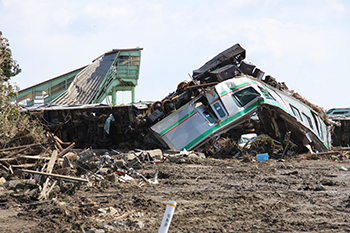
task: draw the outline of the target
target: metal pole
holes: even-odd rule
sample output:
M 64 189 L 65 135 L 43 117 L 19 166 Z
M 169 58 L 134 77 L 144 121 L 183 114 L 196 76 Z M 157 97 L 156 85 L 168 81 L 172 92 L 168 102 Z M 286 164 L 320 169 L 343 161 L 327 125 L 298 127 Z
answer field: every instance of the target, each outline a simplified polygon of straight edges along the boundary
M 136 96 L 135 87 L 132 87 L 131 92 L 132 96 L 131 97 L 131 102 L 134 103 L 135 103 Z
M 116 87 L 113 87 L 112 90 L 112 104 L 115 106 L 117 106 L 117 91 Z

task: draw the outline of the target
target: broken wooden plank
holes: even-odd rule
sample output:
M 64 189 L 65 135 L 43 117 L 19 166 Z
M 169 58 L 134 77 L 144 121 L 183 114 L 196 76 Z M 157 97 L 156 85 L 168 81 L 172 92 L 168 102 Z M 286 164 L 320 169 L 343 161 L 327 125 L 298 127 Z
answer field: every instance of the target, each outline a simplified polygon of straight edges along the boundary
M 50 188 L 47 192 L 47 195 L 49 195 L 51 191 L 52 191 L 54 187 L 57 183 L 56 179 Z
M 336 154 L 340 154 L 343 152 L 339 151 L 330 151 L 328 152 L 323 152 L 315 153 L 315 155 L 325 155 Z
M 69 176 L 50 173 L 36 171 L 23 169 L 17 170 L 19 172 L 24 172 L 28 173 L 41 175 L 53 177 L 55 178 L 68 180 L 80 182 L 89 182 L 89 180 L 81 178 Z
M 39 155 L 32 155 L 34 156 L 28 155 L 20 155 L 14 158 L 19 159 L 27 159 L 42 160 L 50 160 L 50 157 L 47 157 Z
M 41 146 L 48 144 L 50 143 L 48 142 L 44 142 L 46 143 L 38 143 L 25 145 L 21 146 L 13 147 L 8 148 L 0 149 L 0 152 L 2 152 L 14 150 L 26 148 L 28 147 Z
M 56 145 L 59 150 L 62 151 L 63 149 L 63 148 L 60 143 L 59 144 L 56 140 Z
M 38 198 L 40 200 L 46 199 L 47 195 L 47 188 L 49 184 L 50 178 L 51 177 L 47 177 L 45 183 L 44 182 L 43 187 Z
M 0 163 L 0 167 L 1 167 L 8 172 L 10 172 L 10 171 L 7 167 Z
M 28 159 L 39 160 L 50 160 L 50 157 L 46 157 L 38 155 L 21 155 L 17 156 L 13 158 L 0 158 L 0 161 L 12 162 L 13 161 L 22 159 L 26 159 L 30 160 Z M 65 160 L 62 158 L 58 158 L 59 163 L 60 162 L 62 162 Z
M 63 168 L 70 167 L 68 168 L 73 168 L 73 166 L 70 161 L 68 157 L 66 156 L 64 156 L 63 159 Z
M 53 168 L 57 158 L 57 150 L 54 150 L 52 153 L 51 158 L 48 164 L 47 169 L 47 173 L 52 173 Z M 49 183 L 50 177 L 47 177 L 45 183 L 43 184 L 43 188 L 39 196 L 38 200 L 46 199 L 47 195 L 47 188 Z
M 15 165 L 11 165 L 12 168 L 25 168 L 34 167 L 38 165 L 35 163 L 31 163 L 33 164 L 23 164 Z
M 31 148 L 32 147 L 27 147 L 23 148 L 17 151 L 12 153 L 5 156 L 3 157 L 7 158 L 12 157 L 18 154 L 27 150 Z
M 67 153 L 74 147 L 75 143 L 76 142 L 72 142 L 71 145 L 66 148 L 58 154 L 58 157 L 61 157 Z
M 57 150 L 54 150 L 52 154 L 51 158 L 48 165 L 47 172 L 50 173 L 52 172 L 57 156 Z
M 59 142 L 59 144 L 66 146 L 70 145 L 72 143 L 68 142 L 63 142 L 58 136 L 54 136 L 54 139 Z
M 55 137 L 53 138 L 61 144 L 64 142 L 57 136 L 53 136 Z

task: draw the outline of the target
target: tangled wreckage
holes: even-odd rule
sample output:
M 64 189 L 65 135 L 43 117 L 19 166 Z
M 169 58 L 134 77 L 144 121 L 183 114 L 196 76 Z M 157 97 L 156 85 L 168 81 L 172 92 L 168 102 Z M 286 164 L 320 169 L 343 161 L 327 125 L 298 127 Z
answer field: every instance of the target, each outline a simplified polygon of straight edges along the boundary
M 262 71 L 254 66 L 243 61 L 245 57 L 245 51 L 240 45 L 236 44 L 213 58 L 197 70 L 193 71 L 193 81 L 199 85 L 188 84 L 184 91 L 175 98 L 171 95 L 162 101 L 161 109 L 166 113 L 171 109 L 172 113 L 151 127 L 161 141 L 172 149 L 181 150 L 190 150 L 197 149 L 211 139 L 216 138 L 230 130 L 234 131 L 236 127 L 251 119 L 256 114 L 260 133 L 267 134 L 277 141 L 289 140 L 297 146 L 298 151 L 315 151 L 319 152 L 329 150 L 331 143 L 329 127 L 330 123 L 322 111 L 309 103 L 293 97 L 284 83 L 277 83 L 273 77 L 264 75 Z M 181 95 L 190 96 L 194 89 L 196 94 L 189 102 L 177 109 L 180 104 Z M 186 96 L 184 100 L 189 100 Z
M 167 96 L 162 100 L 151 103 L 136 103 L 129 105 L 113 107 L 99 104 L 95 105 L 69 106 L 56 105 L 44 106 L 30 110 L 31 113 L 41 118 L 54 134 L 59 136 L 63 141 L 74 141 L 78 148 L 90 147 L 97 148 L 121 148 L 130 146 L 148 148 L 168 148 L 176 150 L 198 150 L 212 146 L 222 137 L 227 137 L 237 140 L 243 133 L 254 132 L 258 135 L 267 135 L 286 152 L 287 148 L 296 152 L 323 152 L 329 150 L 331 146 L 331 132 L 333 123 L 322 109 L 308 102 L 296 93 L 289 91 L 286 85 L 278 82 L 273 78 L 251 64 L 245 61 L 246 51 L 237 43 L 219 54 L 198 69 L 193 71 L 191 81 L 180 83 L 175 91 Z

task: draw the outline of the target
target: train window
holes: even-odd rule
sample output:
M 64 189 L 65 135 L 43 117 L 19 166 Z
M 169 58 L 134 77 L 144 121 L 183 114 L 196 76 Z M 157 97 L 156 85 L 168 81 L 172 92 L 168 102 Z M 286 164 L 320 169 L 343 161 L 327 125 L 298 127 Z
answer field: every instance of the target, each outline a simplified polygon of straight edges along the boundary
M 211 113 L 207 110 L 205 110 L 204 109 L 203 114 L 208 121 L 212 124 L 215 123 L 215 120 Z
M 217 118 L 215 114 L 210 107 L 211 106 L 207 106 L 208 102 L 206 98 L 204 97 L 202 97 L 194 103 L 194 106 L 199 113 L 211 124 L 213 124 L 216 122 Z
M 223 109 L 222 105 L 218 102 L 217 102 L 213 104 L 213 107 L 218 114 L 220 118 L 222 118 L 226 116 L 225 110 Z
M 310 117 L 309 118 L 306 114 L 302 113 L 303 119 L 304 117 L 305 123 L 306 121 L 308 125 L 313 131 L 314 128 L 311 120 Z
M 324 134 L 323 136 L 322 126 L 320 124 L 320 136 L 324 141 Z
M 321 135 L 320 128 L 319 130 L 319 125 L 318 121 L 317 116 L 314 112 L 311 112 L 314 119 L 314 120 L 318 134 L 319 135 Z
M 330 114 L 335 115 L 341 115 L 348 114 L 348 111 L 334 111 Z
M 300 113 L 298 109 L 292 105 L 289 106 L 291 107 L 293 114 L 300 120 L 298 121 L 302 121 L 302 119 Z
M 232 94 L 233 99 L 237 102 L 240 107 L 242 107 L 244 106 L 258 96 L 260 96 L 260 95 L 254 88 L 250 87 L 249 87 Z
M 324 139 L 324 137 L 322 129 L 322 124 L 320 122 L 319 116 L 314 112 L 313 111 L 311 112 L 315 122 L 317 131 L 319 136 L 323 139 Z
M 261 91 L 264 97 L 267 99 L 275 100 L 273 96 L 265 89 L 261 87 L 258 88 L 261 90 Z

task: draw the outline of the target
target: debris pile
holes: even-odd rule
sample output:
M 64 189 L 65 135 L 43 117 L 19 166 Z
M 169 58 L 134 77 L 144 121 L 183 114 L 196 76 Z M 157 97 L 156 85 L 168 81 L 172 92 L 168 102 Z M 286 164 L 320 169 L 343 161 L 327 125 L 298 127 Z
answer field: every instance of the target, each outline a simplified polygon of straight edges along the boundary
M 82 185 L 89 186 L 100 186 L 102 182 L 107 182 L 116 183 L 134 186 L 140 188 L 145 185 L 155 185 L 159 183 L 158 178 L 159 170 L 155 170 L 153 176 L 149 177 L 138 172 L 142 165 L 149 164 L 159 164 L 165 161 L 178 163 L 195 162 L 206 157 L 203 153 L 182 151 L 180 152 L 168 151 L 164 152 L 160 149 L 150 150 L 142 150 L 138 149 L 126 152 L 114 150 L 101 149 L 93 150 L 92 148 L 82 149 L 74 149 L 75 143 L 69 143 L 63 142 L 56 136 L 52 136 L 52 140 L 44 144 L 34 144 L 2 149 L 0 151 L 1 183 L 3 190 L 10 190 L 7 194 L 17 196 L 23 202 L 40 201 L 55 198 L 60 192 L 71 193 Z M 31 153 L 23 153 L 25 150 Z

